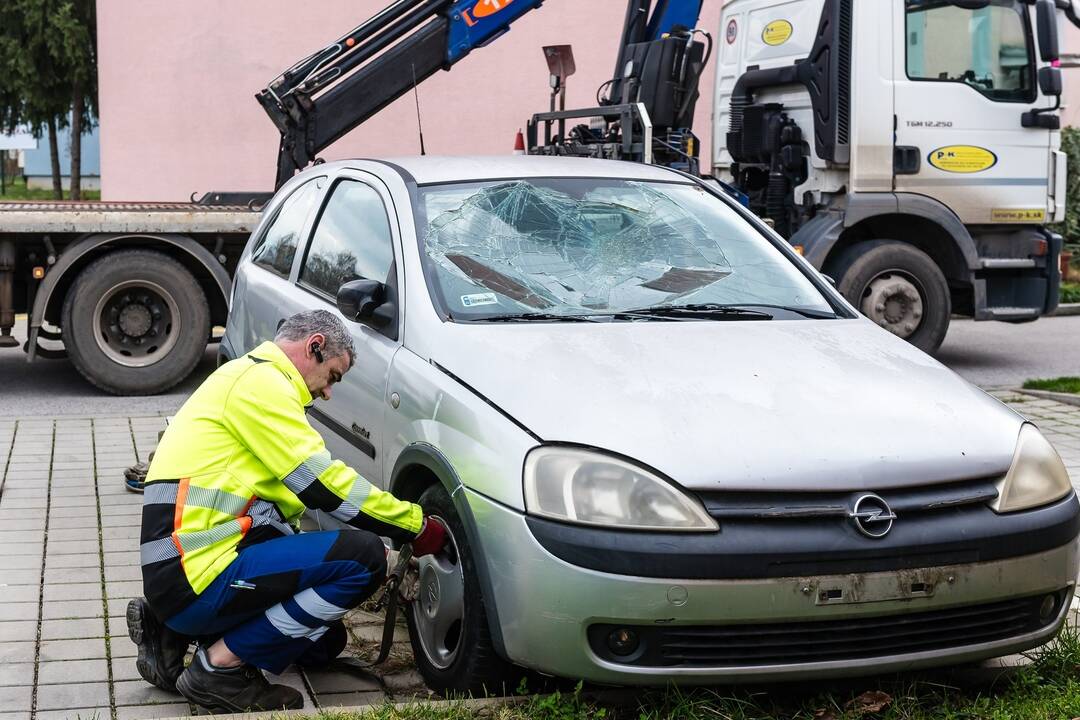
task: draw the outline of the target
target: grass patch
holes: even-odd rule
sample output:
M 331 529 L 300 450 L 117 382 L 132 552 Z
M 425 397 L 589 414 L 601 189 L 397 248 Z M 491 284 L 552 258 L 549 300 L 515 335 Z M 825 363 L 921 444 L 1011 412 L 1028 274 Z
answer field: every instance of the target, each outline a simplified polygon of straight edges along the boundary
M 321 712 L 320 720 L 682 720 L 1067 720 L 1080 716 L 1080 643 L 1075 628 L 1067 628 L 1056 642 L 1032 652 L 1032 663 L 999 676 L 996 681 L 974 685 L 955 681 L 950 671 L 849 681 L 845 683 L 819 683 L 736 689 L 670 689 L 638 692 L 614 691 L 621 701 L 606 700 L 603 692 L 596 694 L 582 688 L 524 699 L 515 704 L 474 708 L 458 703 L 396 707 L 386 704 L 367 713 Z
M 1060 303 L 1080 303 L 1080 282 L 1062 282 L 1060 286 Z
M 49 189 L 28 188 L 25 177 L 20 177 L 13 180 L 9 178 L 6 182 L 4 191 L 0 196 L 0 202 L 10 202 L 30 200 L 54 200 L 53 190 Z M 82 200 L 100 200 L 100 191 L 82 189 Z M 65 186 L 63 194 L 65 200 L 70 200 L 70 192 Z
M 1023 385 L 1023 389 L 1029 389 L 1068 393 L 1076 393 L 1080 394 L 1080 377 L 1067 376 L 1050 379 L 1033 379 L 1025 381 Z

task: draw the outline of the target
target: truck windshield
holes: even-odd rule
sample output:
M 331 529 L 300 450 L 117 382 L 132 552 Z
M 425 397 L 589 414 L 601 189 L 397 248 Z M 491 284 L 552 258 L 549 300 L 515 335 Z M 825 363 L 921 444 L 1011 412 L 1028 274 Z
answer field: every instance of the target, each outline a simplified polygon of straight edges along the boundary
M 1012 102 L 1028 102 L 1034 99 L 1032 52 L 1029 46 L 1025 8 L 1014 0 L 991 0 L 984 8 L 970 9 L 939 0 L 906 0 L 907 74 L 910 79 L 964 83 L 993 100 Z
M 521 180 L 438 185 L 420 188 L 417 212 L 421 255 L 435 300 L 451 320 L 460 321 L 541 317 L 617 316 L 620 312 L 643 318 L 651 308 L 757 306 L 788 309 L 783 318 L 832 316 L 832 307 L 809 279 L 734 210 L 697 185 L 586 178 L 532 178 Z M 756 314 L 748 310 L 726 315 L 753 318 Z M 772 317 L 760 311 L 756 317 Z

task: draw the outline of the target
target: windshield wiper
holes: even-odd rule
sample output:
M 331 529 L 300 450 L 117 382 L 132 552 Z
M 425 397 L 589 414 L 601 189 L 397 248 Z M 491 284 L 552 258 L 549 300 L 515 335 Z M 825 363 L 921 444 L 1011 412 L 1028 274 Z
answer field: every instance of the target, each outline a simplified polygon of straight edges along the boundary
M 776 304 L 754 303 L 747 303 L 745 304 L 731 305 L 727 307 L 742 308 L 768 308 L 786 311 L 798 314 L 808 318 L 817 319 L 835 319 L 841 317 L 833 311 L 818 310 L 811 308 Z
M 663 305 L 613 312 L 614 316 L 635 316 L 688 317 L 706 317 L 719 320 L 773 320 L 773 315 L 769 313 L 737 306 L 711 303 L 700 303 L 698 304 L 670 305 Z
M 580 315 L 549 313 L 520 313 L 518 314 L 505 314 L 463 318 L 459 319 L 474 322 L 503 322 L 536 321 L 583 322 L 603 322 L 587 315 Z

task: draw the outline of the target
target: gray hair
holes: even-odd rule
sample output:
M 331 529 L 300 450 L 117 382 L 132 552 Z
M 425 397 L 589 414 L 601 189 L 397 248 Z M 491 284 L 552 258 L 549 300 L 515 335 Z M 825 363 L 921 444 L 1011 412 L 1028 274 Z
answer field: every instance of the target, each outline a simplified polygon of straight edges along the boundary
M 355 350 L 352 337 L 344 323 L 337 316 L 326 310 L 311 310 L 298 313 L 285 320 L 278 329 L 275 340 L 302 341 L 314 334 L 322 334 L 326 339 L 320 351 L 330 358 L 348 353 L 350 368 L 355 363 Z

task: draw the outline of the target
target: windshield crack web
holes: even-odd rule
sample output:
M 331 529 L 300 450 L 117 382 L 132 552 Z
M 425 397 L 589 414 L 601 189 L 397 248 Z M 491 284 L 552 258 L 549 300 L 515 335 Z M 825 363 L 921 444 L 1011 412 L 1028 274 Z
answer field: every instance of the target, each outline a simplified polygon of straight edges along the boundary
M 443 270 L 473 285 L 495 292 L 528 308 L 547 311 L 586 312 L 625 309 L 666 302 L 701 289 L 731 275 L 731 265 L 702 224 L 672 198 L 642 183 L 626 182 L 596 187 L 579 199 L 563 192 L 519 180 L 479 189 L 455 209 L 442 212 L 429 223 L 426 236 L 428 254 Z

